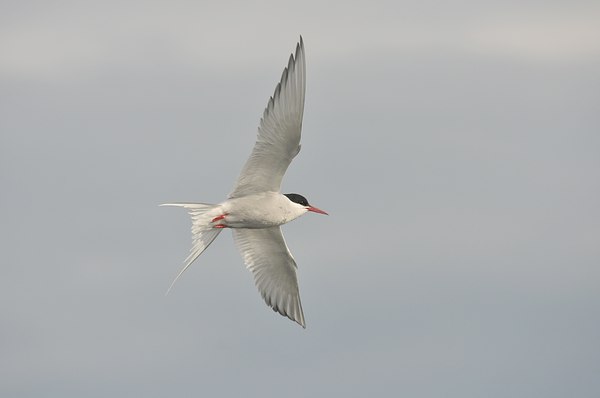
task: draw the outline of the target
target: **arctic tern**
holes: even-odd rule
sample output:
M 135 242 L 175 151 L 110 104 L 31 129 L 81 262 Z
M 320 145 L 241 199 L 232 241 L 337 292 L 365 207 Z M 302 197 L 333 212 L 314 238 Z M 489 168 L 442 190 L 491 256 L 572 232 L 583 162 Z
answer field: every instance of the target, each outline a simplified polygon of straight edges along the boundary
M 280 193 L 282 179 L 293 158 L 299 153 L 305 97 L 306 77 L 306 67 L 304 45 L 301 36 L 294 54 L 290 55 L 289 61 L 264 112 L 258 128 L 257 141 L 234 186 L 233 190 L 226 200 L 219 204 L 191 203 L 167 203 L 162 206 L 177 206 L 185 208 L 190 214 L 192 221 L 192 248 L 183 268 L 178 274 L 169 289 L 182 274 L 214 240 L 224 228 L 231 228 L 235 242 L 248 269 L 252 272 L 256 285 L 267 305 L 275 311 L 305 327 L 305 320 L 301 304 L 296 273 L 297 265 L 285 242 L 280 226 L 293 220 L 308 212 L 328 214 L 309 204 L 305 197 L 296 193 L 284 194 Z

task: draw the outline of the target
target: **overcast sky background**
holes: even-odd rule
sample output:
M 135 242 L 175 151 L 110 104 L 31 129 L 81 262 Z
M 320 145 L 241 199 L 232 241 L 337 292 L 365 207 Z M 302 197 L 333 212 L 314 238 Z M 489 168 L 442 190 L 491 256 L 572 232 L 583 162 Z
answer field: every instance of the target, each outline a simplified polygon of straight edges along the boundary
M 114 1 L 92 2 L 0 2 L 0 395 L 4 397 L 330 396 L 481 397 L 599 397 L 600 391 L 600 5 L 595 1 L 302 2 Z M 165 292 L 190 249 L 189 219 L 183 210 L 156 206 L 167 201 L 219 202 L 225 198 L 253 145 L 259 118 L 301 33 L 305 40 L 308 74 L 302 150 L 284 179 L 284 192 L 300 192 L 331 216 L 307 215 L 283 228 L 298 265 L 301 295 L 307 322 L 306 330 L 266 308 L 228 233 L 223 233 L 165 297 Z

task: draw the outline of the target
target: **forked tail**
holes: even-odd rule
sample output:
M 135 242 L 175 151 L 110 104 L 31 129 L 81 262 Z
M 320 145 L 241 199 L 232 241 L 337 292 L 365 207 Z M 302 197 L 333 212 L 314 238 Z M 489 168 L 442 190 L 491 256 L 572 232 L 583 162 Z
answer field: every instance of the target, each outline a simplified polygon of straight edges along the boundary
M 171 206 L 184 207 L 190 215 L 192 220 L 192 246 L 189 254 L 185 261 L 185 265 L 177 275 L 170 286 L 166 293 L 167 295 L 178 279 L 202 252 L 209 246 L 222 230 L 211 226 L 211 221 L 215 215 L 213 211 L 220 205 L 196 203 L 167 203 L 160 206 Z

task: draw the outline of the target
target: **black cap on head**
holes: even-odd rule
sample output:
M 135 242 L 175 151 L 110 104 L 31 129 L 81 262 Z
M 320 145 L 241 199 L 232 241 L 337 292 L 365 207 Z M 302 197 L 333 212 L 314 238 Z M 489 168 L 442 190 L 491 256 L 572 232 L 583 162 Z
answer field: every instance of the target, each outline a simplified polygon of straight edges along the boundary
M 306 198 L 299 194 L 292 193 L 288 194 L 284 194 L 287 198 L 293 202 L 297 203 L 304 206 L 309 206 L 309 204 Z

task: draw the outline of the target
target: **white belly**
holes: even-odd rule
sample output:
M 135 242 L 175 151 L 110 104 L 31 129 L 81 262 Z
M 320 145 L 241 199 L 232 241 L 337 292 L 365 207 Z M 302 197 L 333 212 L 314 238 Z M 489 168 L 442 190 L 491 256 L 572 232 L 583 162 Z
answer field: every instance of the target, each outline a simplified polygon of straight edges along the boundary
M 306 210 L 298 207 L 281 194 L 274 192 L 268 192 L 239 198 L 230 199 L 222 203 L 221 208 L 225 216 L 223 220 L 223 224 L 231 228 L 267 228 L 284 224 L 298 217 L 306 212 Z

